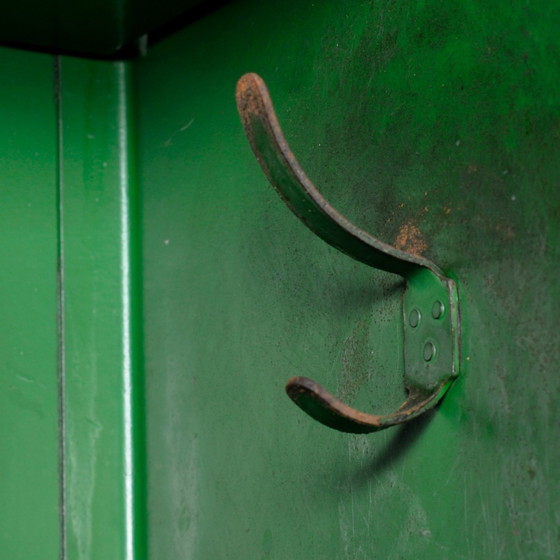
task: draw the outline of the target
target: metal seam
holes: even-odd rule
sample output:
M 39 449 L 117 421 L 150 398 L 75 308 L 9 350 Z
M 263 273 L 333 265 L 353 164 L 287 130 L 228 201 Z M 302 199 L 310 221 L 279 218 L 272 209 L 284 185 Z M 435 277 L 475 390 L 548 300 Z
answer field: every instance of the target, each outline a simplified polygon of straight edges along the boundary
M 66 472 L 65 468 L 66 452 L 65 386 L 65 352 L 64 337 L 65 333 L 64 310 L 64 217 L 63 198 L 64 188 L 63 147 L 63 121 L 61 73 L 61 57 L 57 54 L 54 58 L 54 98 L 57 127 L 56 131 L 57 139 L 56 200 L 57 230 L 57 262 L 56 266 L 57 282 L 57 367 L 58 389 L 58 426 L 59 430 L 58 447 L 59 469 L 59 506 L 60 556 L 61 560 L 67 560 L 66 502 Z

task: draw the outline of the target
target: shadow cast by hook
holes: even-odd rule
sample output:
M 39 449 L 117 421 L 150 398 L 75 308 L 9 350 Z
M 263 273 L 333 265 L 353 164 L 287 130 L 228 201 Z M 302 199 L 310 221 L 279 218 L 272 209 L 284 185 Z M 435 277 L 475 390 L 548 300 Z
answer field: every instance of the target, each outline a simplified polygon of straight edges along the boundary
M 371 483 L 372 480 L 382 475 L 385 471 L 395 467 L 414 446 L 418 441 L 421 435 L 425 432 L 435 416 L 437 407 L 435 407 L 405 424 L 400 425 L 397 429 L 395 435 L 385 447 L 378 456 L 373 459 L 369 464 L 358 471 L 352 477 L 352 484 L 360 487 Z M 349 476 L 346 472 L 345 477 Z

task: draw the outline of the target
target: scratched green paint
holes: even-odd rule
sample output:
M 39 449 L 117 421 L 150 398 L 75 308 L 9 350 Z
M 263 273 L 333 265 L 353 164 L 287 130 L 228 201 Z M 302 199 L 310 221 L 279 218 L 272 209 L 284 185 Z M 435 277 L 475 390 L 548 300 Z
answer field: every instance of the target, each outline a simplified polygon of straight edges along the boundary
M 461 2 L 283 2 L 281 7 L 254 1 L 237 1 L 149 49 L 148 56 L 136 64 L 143 206 L 150 527 L 150 551 L 154 558 L 320 558 L 541 559 L 558 557 L 558 406 L 558 285 L 560 194 L 557 149 L 560 131 L 558 9 L 547 2 Z M 399 311 L 400 285 L 387 275 L 377 274 L 326 247 L 292 217 L 266 183 L 244 139 L 232 99 L 236 79 L 248 70 L 260 73 L 268 83 L 283 128 L 305 170 L 333 203 L 363 228 L 389 242 L 422 250 L 459 283 L 463 314 L 463 374 L 434 413 L 412 425 L 369 436 L 344 436 L 310 421 L 282 393 L 288 375 L 307 373 L 352 403 L 374 411 L 389 412 L 402 398 Z
M 497 558 L 542 559 L 558 557 L 558 339 L 555 335 L 560 293 L 556 282 L 560 247 L 558 44 L 559 12 L 551 3 L 405 2 L 285 2 L 280 6 L 243 0 L 224 7 L 167 40 L 151 45 L 145 58 L 130 64 L 64 59 L 61 64 L 59 201 L 56 192 L 56 129 L 52 57 L 5 50 L 0 55 L 2 75 L 2 263 L 2 445 L 3 497 L 12 506 L 2 514 L 0 558 L 58 557 L 62 542 L 68 558 L 143 558 L 147 538 L 153 558 Z M 401 283 L 346 258 L 316 239 L 292 217 L 266 183 L 244 139 L 232 98 L 237 77 L 254 70 L 267 79 L 284 130 L 303 166 L 329 199 L 360 226 L 390 243 L 422 251 L 458 282 L 463 310 L 463 374 L 436 411 L 411 425 L 371 436 L 340 435 L 310 421 L 283 395 L 283 382 L 292 374 L 309 374 L 355 406 L 383 413 L 395 408 L 402 398 Z M 130 67 L 134 70 L 139 140 L 137 157 L 143 204 L 149 523 L 145 530 L 140 316 L 135 193 Z M 64 360 L 57 365 L 57 226 L 64 266 L 62 340 Z M 133 442 L 133 506 L 127 522 L 125 440 Z M 59 521 L 58 423 L 63 420 L 64 515 Z M 131 433 L 124 414 L 125 384 L 132 383 Z M 63 389 L 64 416 L 58 417 L 58 389 Z
M 0 264 L 0 493 L 2 504 L 0 515 L 0 559 L 57 558 L 59 554 L 58 389 L 57 354 L 57 197 L 56 116 L 53 94 L 52 58 L 34 53 L 0 49 L 0 73 L 2 84 L 0 91 Z

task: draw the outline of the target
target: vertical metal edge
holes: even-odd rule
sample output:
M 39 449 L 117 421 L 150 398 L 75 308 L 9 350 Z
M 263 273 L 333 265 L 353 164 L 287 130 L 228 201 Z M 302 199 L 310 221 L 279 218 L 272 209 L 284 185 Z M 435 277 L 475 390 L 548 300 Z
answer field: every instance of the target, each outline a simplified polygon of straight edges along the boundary
M 136 560 L 146 557 L 147 528 L 143 356 L 141 254 L 139 208 L 136 169 L 134 118 L 130 63 L 84 60 L 61 57 L 57 63 L 57 96 L 59 136 L 59 362 L 61 425 L 61 518 L 63 538 L 62 558 L 110 557 L 115 559 Z
M 64 339 L 64 252 L 63 248 L 64 238 L 63 215 L 62 203 L 63 199 L 63 128 L 62 123 L 63 119 L 61 97 L 61 69 L 60 56 L 55 56 L 53 61 L 54 85 L 54 98 L 57 126 L 56 207 L 57 225 L 57 351 L 58 385 L 58 411 L 59 439 L 58 443 L 59 465 L 59 516 L 60 538 L 60 558 L 63 560 L 67 559 L 66 549 L 66 504 L 65 455 L 65 364 Z
M 462 334 L 461 329 L 461 312 L 459 296 L 459 289 L 456 281 L 449 278 L 447 281 L 449 295 L 451 318 L 451 323 L 453 342 L 453 379 L 457 378 L 461 372 L 461 338 Z
M 142 284 L 140 210 L 137 175 L 134 111 L 134 101 L 132 93 L 132 67 L 129 62 L 116 62 L 118 77 L 119 110 L 120 184 L 123 203 L 121 217 L 121 229 L 123 237 L 121 243 L 123 269 L 122 282 L 122 295 L 125 309 L 122 333 L 127 367 L 123 369 L 125 448 L 125 475 L 127 534 L 126 539 L 127 559 L 140 558 L 147 556 L 147 527 L 145 425 L 142 313 Z

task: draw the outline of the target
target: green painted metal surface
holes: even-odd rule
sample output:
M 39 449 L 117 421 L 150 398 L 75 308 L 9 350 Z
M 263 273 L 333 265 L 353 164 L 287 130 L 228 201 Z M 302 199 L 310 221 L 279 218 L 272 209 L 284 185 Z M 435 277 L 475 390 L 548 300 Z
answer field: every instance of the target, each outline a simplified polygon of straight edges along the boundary
M 57 171 L 56 113 L 53 98 L 54 83 L 51 59 L 47 56 L 1 49 L 0 54 L 0 191 L 0 494 L 2 505 L 0 512 L 0 559 L 57 558 L 59 549 L 59 471 L 57 336 Z
M 138 62 L 139 166 L 143 197 L 150 547 L 152 557 L 235 558 L 533 558 L 558 557 L 558 419 L 558 284 L 560 190 L 557 152 L 560 110 L 557 93 L 558 16 L 547 4 L 407 2 L 286 2 L 279 6 L 241 0 L 158 45 Z M 424 254 L 458 281 L 464 323 L 462 376 L 432 415 L 408 426 L 367 437 L 337 434 L 308 419 L 285 398 L 282 385 L 289 374 L 311 374 L 359 408 L 387 412 L 402 396 L 402 344 L 398 315 L 402 286 L 383 273 L 370 272 L 323 245 L 295 221 L 270 191 L 247 145 L 232 102 L 236 80 L 247 71 L 259 72 L 268 82 L 285 132 L 300 162 L 328 199 L 365 230 L 402 249 Z
M 100 62 L 47 56 L 5 49 L 0 54 L 2 124 L 0 128 L 2 204 L 0 208 L 1 305 L 0 374 L 0 465 L 3 508 L 1 515 L 0 559 L 58 558 L 70 559 L 143 558 L 146 554 L 145 468 L 140 286 L 137 187 L 129 66 L 121 62 Z
M 137 215 L 134 148 L 133 106 L 130 102 L 129 70 L 123 62 L 108 63 L 65 58 L 59 61 L 61 248 L 63 271 L 61 282 L 62 306 L 62 377 L 63 405 L 62 424 L 64 443 L 63 465 L 64 483 L 64 559 L 133 559 L 145 557 L 146 534 L 144 492 L 145 481 L 144 458 L 142 351 L 140 317 Z
M 560 198 L 558 70 L 560 15 L 546 3 L 403 2 L 283 2 L 282 6 L 239 0 L 148 49 L 147 56 L 132 62 L 99 62 L 4 50 L 0 52 L 1 91 L 0 320 L 0 490 L 5 507 L 0 515 L 0 558 L 135 559 L 216 558 L 555 559 L 560 555 L 559 523 L 558 376 L 560 341 L 555 330 L 559 309 Z M 340 435 L 307 418 L 285 397 L 283 386 L 288 376 L 301 373 L 320 380 L 350 405 L 384 414 L 403 398 L 402 283 L 388 274 L 368 269 L 328 247 L 295 221 L 268 186 L 245 140 L 233 100 L 236 80 L 250 70 L 266 78 L 287 138 L 310 178 L 342 213 L 384 242 L 433 260 L 458 283 L 463 329 L 461 375 L 438 408 L 410 424 L 373 435 Z

